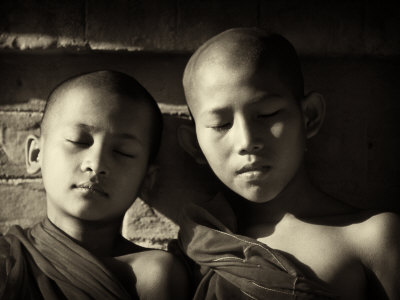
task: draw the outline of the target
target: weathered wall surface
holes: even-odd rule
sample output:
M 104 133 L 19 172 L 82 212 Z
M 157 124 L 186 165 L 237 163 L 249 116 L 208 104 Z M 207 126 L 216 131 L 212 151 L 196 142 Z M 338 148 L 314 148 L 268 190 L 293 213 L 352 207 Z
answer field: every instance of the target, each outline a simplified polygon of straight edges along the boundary
M 124 233 L 128 238 L 145 245 L 162 247 L 177 233 L 176 217 L 183 204 L 188 201 L 200 201 L 216 192 L 216 185 L 207 167 L 196 165 L 177 144 L 176 131 L 179 124 L 188 123 L 181 83 L 182 72 L 190 53 L 211 36 L 231 27 L 257 26 L 279 32 L 288 38 L 298 50 L 302 61 L 307 91 L 317 90 L 326 96 L 328 109 L 326 121 L 319 135 L 310 141 L 307 158 L 313 180 L 325 191 L 359 207 L 370 208 L 386 208 L 399 211 L 399 186 L 400 160 L 398 156 L 400 141 L 397 124 L 400 113 L 400 34 L 400 13 L 395 4 L 388 1 L 227 1 L 164 1 L 160 0 L 144 1 L 54 1 L 36 0 L 20 1 L 2 0 L 0 6 L 0 230 L 4 231 L 12 224 L 31 225 L 45 214 L 45 201 L 40 176 L 30 176 L 25 172 L 24 143 L 26 136 L 37 131 L 45 98 L 53 87 L 62 80 L 78 73 L 107 68 L 122 71 L 135 76 L 151 93 L 159 103 L 164 114 L 165 124 L 164 140 L 159 158 L 160 169 L 156 186 L 151 190 L 147 204 L 138 199 L 128 212 L 124 222 Z

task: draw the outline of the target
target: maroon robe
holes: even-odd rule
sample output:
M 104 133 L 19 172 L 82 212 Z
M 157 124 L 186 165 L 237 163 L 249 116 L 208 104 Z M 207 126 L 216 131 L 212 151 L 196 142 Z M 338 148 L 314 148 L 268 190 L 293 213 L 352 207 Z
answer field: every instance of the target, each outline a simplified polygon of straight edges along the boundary
M 78 245 L 56 227 L 46 218 L 44 221 L 30 228 L 24 230 L 17 226 L 12 227 L 5 236 L 0 236 L 0 298 L 9 300 L 16 299 L 126 299 L 131 299 L 130 295 L 113 275 L 104 266 L 101 262 L 85 249 Z
M 203 276 L 197 288 L 194 299 L 270 299 L 275 300 L 298 299 L 336 299 L 323 283 L 305 277 L 299 268 L 283 254 L 254 239 L 234 233 L 236 225 L 235 217 L 231 208 L 220 194 L 214 200 L 204 205 L 191 205 L 185 210 L 180 223 L 179 244 L 184 253 L 200 267 L 200 271 Z

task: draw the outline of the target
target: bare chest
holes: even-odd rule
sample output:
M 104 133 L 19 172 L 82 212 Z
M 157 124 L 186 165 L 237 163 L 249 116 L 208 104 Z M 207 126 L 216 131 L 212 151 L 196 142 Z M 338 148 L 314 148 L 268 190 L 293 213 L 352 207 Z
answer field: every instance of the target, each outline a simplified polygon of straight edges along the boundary
M 344 237 L 341 229 L 304 223 L 300 221 L 277 226 L 272 230 L 268 229 L 269 235 L 259 235 L 264 231 L 260 227 L 253 229 L 250 235 L 257 236 L 258 240 L 272 248 L 280 251 L 302 270 L 305 276 L 325 282 L 333 291 L 341 296 L 341 299 L 365 299 L 364 293 L 366 281 L 363 267 L 357 258 L 356 259 L 351 248 Z

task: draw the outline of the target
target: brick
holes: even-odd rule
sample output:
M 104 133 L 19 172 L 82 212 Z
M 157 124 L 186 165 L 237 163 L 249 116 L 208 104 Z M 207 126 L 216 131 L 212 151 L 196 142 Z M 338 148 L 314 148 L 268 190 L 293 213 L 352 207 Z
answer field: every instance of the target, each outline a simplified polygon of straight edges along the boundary
M 31 111 L 27 112 L 9 111 L 0 111 L 0 127 L 1 131 L 0 152 L 0 178 L 8 178 L 25 177 L 28 175 L 25 170 L 25 157 L 24 148 L 26 137 L 30 134 L 39 134 L 38 128 L 42 113 Z
M 131 1 L 127 0 L 107 1 L 101 1 L 87 0 L 87 39 L 92 49 L 100 49 L 113 50 L 117 49 L 138 50 L 175 50 L 175 21 L 176 7 L 174 1 L 141 1 L 137 0 Z
M 180 50 L 195 51 L 200 45 L 213 36 L 227 29 L 234 27 L 253 27 L 258 25 L 258 1 L 252 0 L 244 2 L 240 1 L 225 0 L 221 1 L 204 0 L 197 0 L 193 1 L 178 1 L 177 32 L 177 48 Z
M 22 34 L 35 33 L 50 37 L 68 37 L 76 39 L 84 39 L 85 21 L 85 0 L 75 1 L 58 1 L 36 0 L 4 0 L 0 2 L 0 32 L 9 33 L 18 33 Z
M 103 69 L 111 69 L 124 72 L 133 76 L 149 91 L 158 102 L 170 104 L 185 104 L 181 80 L 184 67 L 188 58 L 188 54 L 175 54 L 127 53 L 86 53 L 62 54 L 58 53 L 46 56 L 34 54 L 24 54 L 8 53 L 0 55 L 0 77 L 2 81 L 0 88 L 0 105 L 15 105 L 28 102 L 29 99 L 46 99 L 51 90 L 58 84 L 65 79 L 78 74 Z
M 2 209 L 0 211 L 0 232 L 4 232 L 8 230 L 9 227 L 15 224 L 19 224 L 24 227 L 30 226 L 42 219 L 45 214 L 46 209 L 44 192 L 40 180 L 31 181 L 23 180 L 16 180 L 6 181 L 2 180 L 0 183 L 0 205 Z

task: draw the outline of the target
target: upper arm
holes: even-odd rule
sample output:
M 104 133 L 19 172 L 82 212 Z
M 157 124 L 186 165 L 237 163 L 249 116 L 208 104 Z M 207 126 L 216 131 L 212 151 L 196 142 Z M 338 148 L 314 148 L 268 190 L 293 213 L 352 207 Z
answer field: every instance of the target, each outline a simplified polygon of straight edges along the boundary
M 393 213 L 381 213 L 372 217 L 365 222 L 362 235 L 363 237 L 363 250 L 362 256 L 364 264 L 371 274 L 370 279 L 369 286 L 375 285 L 375 289 L 384 292 L 389 299 L 400 299 L 400 276 L 399 272 L 400 268 L 400 217 Z
M 155 251 L 155 253 L 143 261 L 144 265 L 140 268 L 141 270 L 140 274 L 137 274 L 137 278 L 136 289 L 140 299 L 158 299 L 162 300 L 173 299 L 190 299 L 190 284 L 186 269 L 182 262 L 176 257 L 170 253 L 162 251 Z
M 4 239 L 0 233 L 0 299 L 2 299 L 3 294 L 5 290 L 7 281 L 8 274 L 7 265 L 9 260 L 10 250 L 10 246 L 7 241 Z

